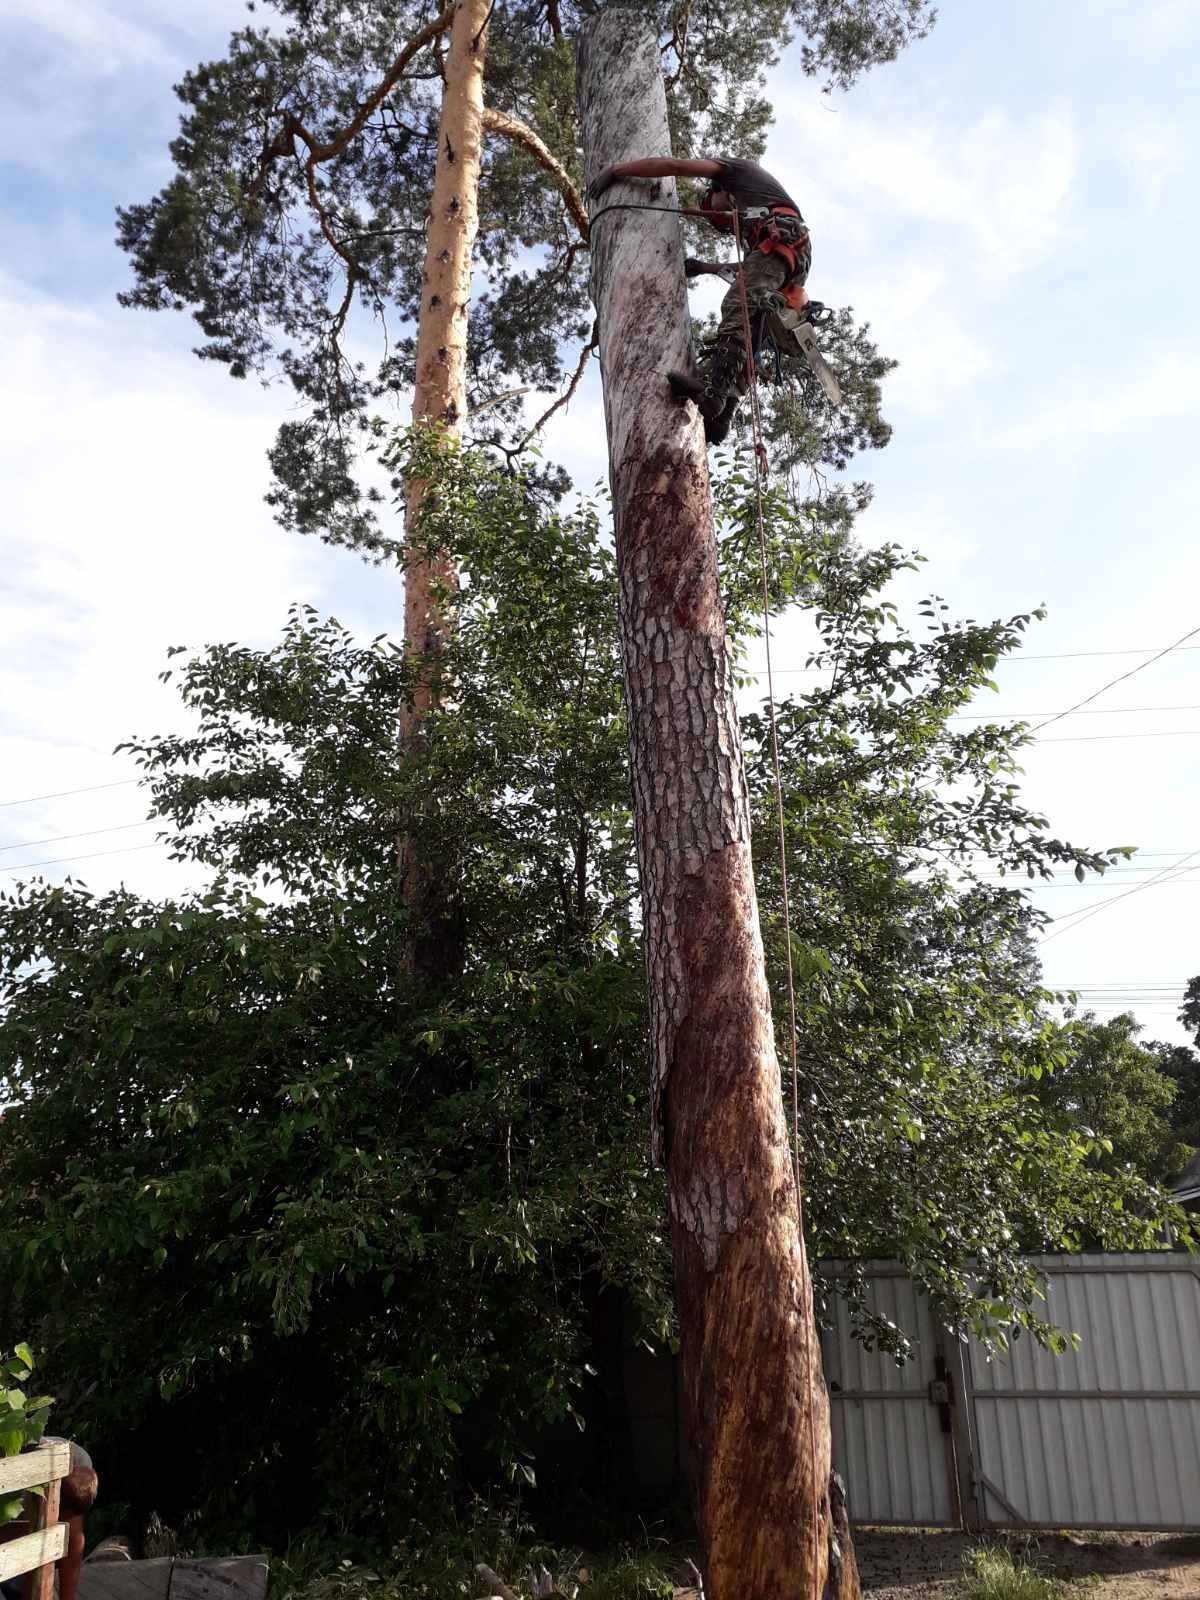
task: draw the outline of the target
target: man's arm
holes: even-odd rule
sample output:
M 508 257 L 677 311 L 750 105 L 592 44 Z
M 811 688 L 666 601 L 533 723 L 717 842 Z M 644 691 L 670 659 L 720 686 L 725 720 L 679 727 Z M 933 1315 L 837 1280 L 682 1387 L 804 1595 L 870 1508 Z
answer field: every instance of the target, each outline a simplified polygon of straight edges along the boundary
M 634 178 L 689 177 L 716 178 L 722 170 L 719 162 L 709 159 L 644 158 L 611 165 L 595 179 L 589 189 L 589 197 L 595 201 L 615 182 Z

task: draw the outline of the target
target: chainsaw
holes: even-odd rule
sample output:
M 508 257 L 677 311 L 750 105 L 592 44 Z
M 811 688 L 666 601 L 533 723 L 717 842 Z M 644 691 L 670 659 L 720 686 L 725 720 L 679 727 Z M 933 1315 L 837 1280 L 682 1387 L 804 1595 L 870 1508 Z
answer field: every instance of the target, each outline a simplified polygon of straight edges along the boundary
M 797 293 L 786 297 L 778 309 L 772 309 L 771 318 L 785 334 L 785 341 L 782 345 L 764 326 L 755 341 L 754 355 L 756 368 L 762 377 L 770 379 L 766 345 L 772 347 L 779 357 L 800 357 L 817 380 L 831 405 L 839 405 L 843 397 L 838 380 L 818 348 L 815 327 L 832 321 L 833 311 L 818 301 L 811 300 L 801 288 Z M 732 285 L 736 285 L 740 268 L 734 263 L 710 263 L 689 256 L 685 261 L 685 273 L 690 278 L 701 275 L 713 275 Z

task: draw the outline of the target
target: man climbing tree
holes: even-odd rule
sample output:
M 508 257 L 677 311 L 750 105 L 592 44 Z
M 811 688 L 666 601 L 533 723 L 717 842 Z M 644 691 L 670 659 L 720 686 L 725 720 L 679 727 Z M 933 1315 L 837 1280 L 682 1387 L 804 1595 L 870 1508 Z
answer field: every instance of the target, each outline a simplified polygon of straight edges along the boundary
M 668 379 L 676 395 L 695 401 L 703 417 L 707 442 L 714 444 L 724 441 L 749 380 L 743 321 L 748 316 L 752 343 L 757 343 L 767 318 L 783 304 L 797 310 L 808 300 L 804 288 L 811 265 L 811 237 L 796 202 L 770 173 L 753 161 L 728 158 L 677 159 L 651 157 L 616 163 L 604 171 L 589 188 L 590 197 L 597 200 L 617 181 L 677 177 L 709 179 L 698 212 L 711 227 L 734 236 L 744 249 L 740 284 L 735 282 L 723 300 L 718 328 L 702 359 L 700 374 L 673 369 Z M 688 261 L 688 273 L 704 269 L 704 264 Z
M 298 398 L 272 452 L 273 502 L 284 525 L 406 566 L 405 634 L 412 681 L 397 713 L 402 748 L 410 748 L 437 693 L 442 593 L 454 576 L 413 538 L 423 486 L 409 483 L 407 548 L 390 535 L 378 512 L 384 496 L 363 470 L 378 418 L 411 388 L 415 420 L 494 449 L 552 496 L 567 487 L 561 470 L 534 465 L 525 453 L 544 420 L 577 388 L 592 349 L 586 285 L 587 217 L 571 176 L 578 166 L 571 37 L 588 11 L 568 0 L 453 0 L 434 15 L 422 0 L 364 5 L 351 23 L 338 0 L 270 0 L 281 26 L 252 25 L 233 34 L 226 57 L 186 74 L 177 91 L 184 107 L 174 175 L 158 196 L 120 211 L 118 238 L 133 260 L 135 279 L 125 305 L 192 311 L 206 336 L 199 355 L 226 364 L 233 376 L 280 373 Z M 739 144 L 753 140 L 768 111 L 758 89 L 784 35 L 781 12 L 767 0 L 691 0 L 666 8 L 642 4 L 670 81 L 673 124 L 686 149 L 721 134 Z M 797 0 L 790 10 L 804 37 L 802 67 L 841 87 L 923 34 L 933 17 L 927 0 Z M 421 816 L 398 816 L 400 878 L 414 938 L 408 969 L 419 979 L 452 972 L 464 935 L 460 908 L 444 905 L 456 878 L 453 861 L 430 862 L 416 845 Z M 848 414 L 851 435 L 879 443 L 877 368 Z M 530 389 L 553 390 L 570 373 L 564 393 L 531 427 L 518 398 Z M 363 346 L 372 322 L 379 333 L 377 366 L 346 357 L 351 332 Z M 834 437 L 815 446 L 831 461 L 844 454 L 845 415 Z

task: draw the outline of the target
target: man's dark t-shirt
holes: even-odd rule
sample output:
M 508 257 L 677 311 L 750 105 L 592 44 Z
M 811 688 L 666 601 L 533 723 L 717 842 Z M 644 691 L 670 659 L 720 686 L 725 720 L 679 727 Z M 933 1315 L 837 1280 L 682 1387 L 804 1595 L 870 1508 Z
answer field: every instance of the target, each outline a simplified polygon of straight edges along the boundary
M 800 214 L 800 208 L 773 176 L 755 162 L 734 158 L 715 157 L 721 168 L 721 174 L 712 180 L 712 185 L 734 196 L 739 212 L 748 207 L 786 207 Z

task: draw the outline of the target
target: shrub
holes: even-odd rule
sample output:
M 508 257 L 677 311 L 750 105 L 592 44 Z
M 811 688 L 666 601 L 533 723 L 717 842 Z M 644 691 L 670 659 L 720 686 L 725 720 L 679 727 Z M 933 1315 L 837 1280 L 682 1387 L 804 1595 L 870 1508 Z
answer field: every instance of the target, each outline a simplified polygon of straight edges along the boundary
M 970 1550 L 964 1558 L 963 1600 L 1057 1600 L 1062 1593 L 1062 1586 L 1054 1580 L 1041 1576 L 1025 1563 L 1017 1561 L 1007 1549 L 998 1545 L 985 1545 Z
M 18 1454 L 42 1438 L 53 1400 L 48 1396 L 27 1397 L 25 1387 L 33 1372 L 34 1362 L 32 1352 L 27 1344 L 21 1343 L 14 1348 L 12 1357 L 0 1365 L 0 1459 Z M 0 1496 L 0 1526 L 15 1520 L 22 1514 L 23 1494 Z

